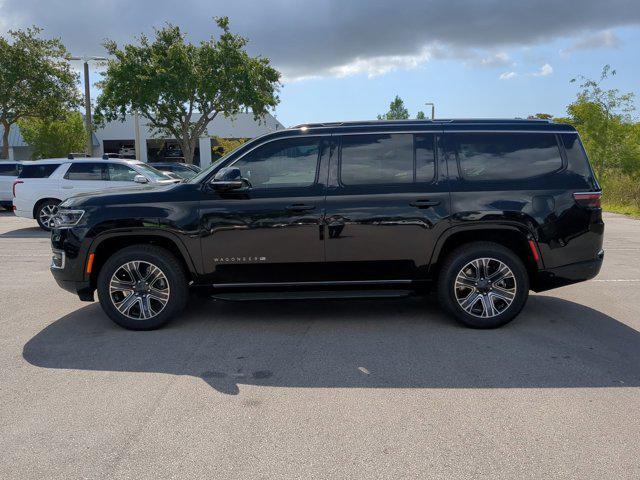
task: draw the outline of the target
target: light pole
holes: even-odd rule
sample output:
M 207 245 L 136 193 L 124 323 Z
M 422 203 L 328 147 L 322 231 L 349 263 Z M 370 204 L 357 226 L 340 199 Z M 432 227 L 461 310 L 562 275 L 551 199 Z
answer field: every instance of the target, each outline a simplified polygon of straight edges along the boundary
M 87 56 L 81 57 L 69 56 L 67 59 L 77 61 L 83 61 L 84 72 L 84 86 L 85 94 L 84 92 L 85 110 L 85 125 L 87 138 L 86 143 L 86 151 L 88 156 L 93 156 L 92 133 L 91 104 L 90 94 L 89 71 L 88 61 L 107 61 L 106 57 Z
M 426 106 L 431 106 L 431 119 L 434 120 L 435 118 L 435 104 L 431 102 L 425 103 Z

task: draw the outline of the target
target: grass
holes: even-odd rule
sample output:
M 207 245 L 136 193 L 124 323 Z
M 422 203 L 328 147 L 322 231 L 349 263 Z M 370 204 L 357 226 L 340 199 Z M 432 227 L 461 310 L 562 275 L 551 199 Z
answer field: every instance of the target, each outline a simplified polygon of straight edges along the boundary
M 640 176 L 634 176 L 625 174 L 620 172 L 610 171 L 605 174 L 600 182 L 603 190 L 603 209 L 606 211 L 628 215 L 638 218 L 640 218 Z

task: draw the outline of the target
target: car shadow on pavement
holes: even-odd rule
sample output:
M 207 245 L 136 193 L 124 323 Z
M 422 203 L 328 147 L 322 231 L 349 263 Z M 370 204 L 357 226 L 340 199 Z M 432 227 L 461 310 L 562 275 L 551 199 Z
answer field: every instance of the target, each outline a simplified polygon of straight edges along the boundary
M 98 304 L 86 306 L 50 324 L 24 346 L 23 356 L 32 365 L 47 368 L 129 372 L 151 372 L 200 377 L 217 391 L 228 394 L 238 394 L 242 385 L 329 388 L 554 388 L 640 386 L 640 333 L 599 311 L 562 299 L 534 294 L 520 317 L 504 328 L 493 330 L 473 330 L 462 327 L 441 313 L 435 301 L 428 299 L 228 302 L 194 298 L 188 310 L 164 329 L 148 332 L 133 332 L 116 327 L 102 312 Z
M 50 238 L 51 233 L 43 230 L 37 226 L 33 227 L 22 228 L 5 232 L 0 234 L 0 238 Z

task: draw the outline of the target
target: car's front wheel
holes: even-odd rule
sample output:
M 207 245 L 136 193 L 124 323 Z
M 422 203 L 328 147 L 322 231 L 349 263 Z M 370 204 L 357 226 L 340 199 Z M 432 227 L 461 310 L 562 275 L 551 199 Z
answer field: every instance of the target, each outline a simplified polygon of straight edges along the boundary
M 50 231 L 53 226 L 53 219 L 57 212 L 60 201 L 53 199 L 49 199 L 43 201 L 39 203 L 36 209 L 36 219 L 40 228 L 46 231 Z
M 188 297 L 187 279 L 183 267 L 175 256 L 166 249 L 151 245 L 136 245 L 120 250 L 109 258 L 99 272 L 97 283 L 99 300 L 104 311 L 114 322 L 125 328 L 135 330 L 149 330 L 161 327 L 185 307 Z
M 441 305 L 456 318 L 467 326 L 478 328 L 495 328 L 510 322 L 520 313 L 528 298 L 529 284 L 528 274 L 522 261 L 513 251 L 499 244 L 488 242 L 474 242 L 460 247 L 452 252 L 445 261 L 440 271 L 438 283 L 438 294 Z

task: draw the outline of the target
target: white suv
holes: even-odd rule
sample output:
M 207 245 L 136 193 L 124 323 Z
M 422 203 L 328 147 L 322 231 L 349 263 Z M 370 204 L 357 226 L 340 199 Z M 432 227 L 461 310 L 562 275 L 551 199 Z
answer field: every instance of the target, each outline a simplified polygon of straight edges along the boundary
M 10 210 L 12 209 L 12 187 L 20 172 L 22 163 L 14 161 L 0 160 L 0 207 Z
M 133 160 L 89 158 L 81 159 L 51 159 L 23 162 L 21 173 L 13 183 L 13 210 L 18 217 L 35 218 L 42 229 L 51 230 L 51 221 L 57 210 L 58 204 L 68 198 L 80 193 L 100 191 L 107 189 L 153 183 L 165 184 L 176 183 L 176 181 L 145 163 Z

